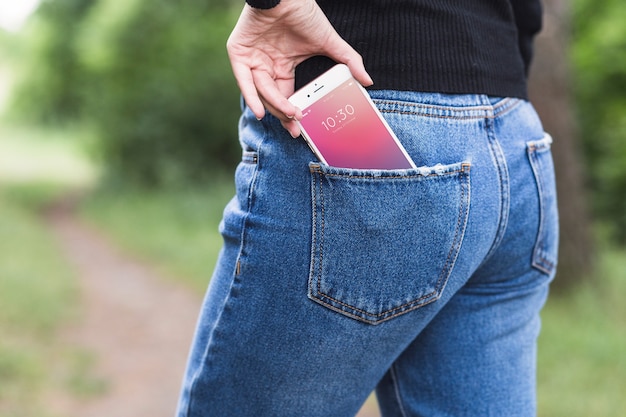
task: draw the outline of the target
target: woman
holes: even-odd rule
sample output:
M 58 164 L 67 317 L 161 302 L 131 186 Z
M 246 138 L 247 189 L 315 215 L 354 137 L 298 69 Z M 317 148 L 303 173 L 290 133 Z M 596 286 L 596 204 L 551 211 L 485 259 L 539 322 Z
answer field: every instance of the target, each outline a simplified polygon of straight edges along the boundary
M 535 416 L 535 362 L 540 315 L 556 265 L 558 229 L 551 142 L 527 98 L 526 79 L 532 54 L 532 39 L 541 26 L 541 7 L 536 0 L 248 0 L 227 45 L 232 67 L 245 102 L 239 130 L 244 155 L 236 171 L 237 195 L 226 208 L 220 228 L 225 242 L 201 313 L 179 404 L 178 416 L 353 416 L 374 388 L 383 416 Z M 324 166 L 308 169 L 315 158 L 299 135 L 302 112 L 286 99 L 295 90 L 337 62 L 347 64 L 355 78 L 364 85 L 416 165 L 431 175 L 418 175 L 419 169 L 380 173 Z

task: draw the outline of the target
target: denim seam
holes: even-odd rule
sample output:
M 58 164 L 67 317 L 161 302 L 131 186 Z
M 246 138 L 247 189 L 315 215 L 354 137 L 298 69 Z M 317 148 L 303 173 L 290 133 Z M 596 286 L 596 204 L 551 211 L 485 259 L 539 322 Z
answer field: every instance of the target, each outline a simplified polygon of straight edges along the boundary
M 444 115 L 440 115 L 429 113 L 423 113 L 414 111 L 410 111 L 394 110 L 380 109 L 381 113 L 386 113 L 404 115 L 410 115 L 427 117 L 443 119 L 462 120 L 482 119 L 486 116 L 483 115 L 469 116 L 458 116 Z
M 323 259 L 323 252 L 320 250 L 319 261 L 316 263 L 316 253 L 318 246 L 318 236 L 317 232 L 318 224 L 317 207 L 315 196 L 320 194 L 321 204 L 321 217 L 324 218 L 324 209 L 323 194 L 321 191 L 321 178 L 319 178 L 319 191 L 317 191 L 318 185 L 318 175 L 313 175 L 312 192 L 311 196 L 312 210 L 312 235 L 311 258 L 311 265 L 310 269 L 311 271 L 309 278 L 309 292 L 310 296 L 315 297 L 311 290 L 314 286 L 315 277 L 321 276 L 322 263 Z M 322 246 L 324 237 L 324 225 L 322 220 L 322 224 L 320 225 L 321 231 L 320 241 L 319 245 Z M 319 283 L 319 278 L 317 291 L 320 292 Z
M 243 250 L 245 238 L 246 223 L 252 206 L 252 194 L 257 177 L 259 160 L 258 156 L 259 152 L 248 151 L 244 151 L 242 155 L 242 162 L 255 165 L 253 174 L 248 187 L 246 214 L 241 223 L 241 232 L 240 236 L 241 242 L 233 273 L 233 278 L 228 296 L 223 300 L 223 306 L 225 307 L 228 301 L 233 295 L 233 286 L 237 276 L 240 274 L 241 264 L 241 257 Z M 213 338 L 217 330 L 221 317 L 226 308 L 222 308 L 220 315 L 216 320 L 213 332 L 208 341 L 199 366 L 192 376 L 189 388 L 189 399 L 185 409 L 185 415 L 190 415 L 194 396 L 190 394 L 196 389 L 196 384 L 205 364 L 208 359 L 212 344 Z M 267 135 L 264 133 L 264 138 L 259 145 L 259 151 Z
M 399 384 L 399 380 L 397 376 L 396 365 L 392 364 L 390 368 L 390 376 L 393 384 L 394 392 L 400 413 L 402 417 L 407 417 L 407 414 L 405 410 L 404 403 L 401 396 Z
M 533 257 L 532 266 L 549 275 L 550 275 L 556 266 L 553 262 L 547 259 L 543 254 L 543 233 L 545 220 L 544 185 L 540 175 L 539 174 L 536 165 L 540 163 L 538 159 L 538 152 L 544 152 L 549 150 L 549 146 L 545 144 L 530 143 L 528 146 L 528 154 L 532 171 L 535 177 L 539 196 L 539 225 L 536 243 L 533 252 Z
M 495 136 L 493 124 L 493 118 L 488 118 L 485 120 L 488 139 L 488 144 L 498 176 L 498 184 L 500 188 L 500 209 L 498 222 L 498 227 L 492 245 L 482 263 L 486 263 L 494 253 L 501 243 L 508 225 L 508 214 L 510 207 L 510 189 L 507 163 L 502 149 L 499 142 Z
M 315 206 L 313 207 L 314 225 L 313 229 L 312 264 L 311 270 L 316 275 L 311 274 L 309 281 L 310 289 L 313 279 L 317 280 L 316 287 L 317 293 L 310 295 L 326 306 L 336 311 L 344 313 L 358 320 L 373 324 L 378 324 L 431 303 L 439 299 L 458 256 L 458 249 L 462 242 L 468 217 L 470 187 L 469 178 L 470 163 L 462 163 L 461 169 L 450 173 L 460 173 L 464 180 L 460 184 L 460 200 L 459 213 L 457 217 L 457 225 L 451 247 L 448 253 L 445 263 L 435 284 L 435 290 L 418 298 L 389 310 L 380 313 L 374 314 L 343 302 L 322 292 L 321 286 L 323 251 L 319 249 L 319 258 L 317 268 L 314 268 L 315 260 L 315 252 L 318 246 L 316 243 L 317 211 Z M 319 248 L 323 248 L 324 234 L 324 216 L 325 210 L 323 193 L 321 185 L 321 172 L 317 169 L 313 178 L 319 176 L 319 191 L 321 210 L 321 232 Z M 361 313 L 364 317 L 334 306 L 324 299 L 331 301 L 350 310 Z M 315 194 L 312 198 L 314 206 L 315 204 Z M 313 182 L 317 184 L 317 178 Z M 337 174 L 333 175 L 342 176 Z
M 375 103 L 379 104 L 379 107 L 383 105 L 398 105 L 400 102 L 402 107 L 415 108 L 411 110 L 389 109 L 383 107 L 379 110 L 383 113 L 388 113 L 404 115 L 412 115 L 445 119 L 461 120 L 488 119 L 493 119 L 501 116 L 512 110 L 524 101 L 513 98 L 505 98 L 494 106 L 489 105 L 485 105 L 466 107 L 460 107 L 438 106 L 419 103 L 402 102 L 390 100 L 374 99 Z M 463 113 L 455 115 L 447 115 L 442 113 Z M 435 110 L 442 114 L 438 114 L 427 110 Z
M 524 101 L 520 99 L 508 98 L 501 101 L 493 106 L 493 114 L 492 118 L 497 118 L 502 116 L 506 114 L 514 109 L 519 105 L 523 103 Z
M 258 176 L 258 172 L 260 168 L 260 157 L 261 149 L 268 136 L 265 122 L 261 121 L 260 122 L 263 127 L 263 137 L 259 142 L 257 149 L 251 161 L 254 165 L 254 169 L 249 184 L 246 200 L 247 204 L 246 209 L 246 213 L 242 221 L 240 239 L 241 243 L 236 261 L 235 272 L 235 276 L 239 275 L 241 271 L 241 260 L 244 254 L 244 249 L 246 241 L 246 234 L 248 218 L 252 209 L 253 203 L 253 198 L 254 190 Z

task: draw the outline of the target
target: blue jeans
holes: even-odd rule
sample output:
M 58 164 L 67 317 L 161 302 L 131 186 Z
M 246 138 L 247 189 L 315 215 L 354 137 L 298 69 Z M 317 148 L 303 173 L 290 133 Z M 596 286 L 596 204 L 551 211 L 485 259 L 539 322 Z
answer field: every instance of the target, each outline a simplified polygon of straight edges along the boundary
M 555 186 L 549 136 L 545 134 L 533 107 L 524 100 L 473 95 L 448 95 L 391 91 L 372 91 L 373 99 L 419 168 L 415 170 L 369 171 L 334 168 L 318 163 L 302 139 L 292 139 L 271 115 L 259 122 L 247 108 L 239 122 L 243 157 L 236 171 L 236 195 L 226 208 L 220 227 L 224 245 L 201 312 L 182 388 L 178 416 L 343 417 L 353 416 L 374 388 L 384 417 L 430 416 L 534 416 L 536 344 L 540 326 L 540 315 L 556 265 L 558 231 Z

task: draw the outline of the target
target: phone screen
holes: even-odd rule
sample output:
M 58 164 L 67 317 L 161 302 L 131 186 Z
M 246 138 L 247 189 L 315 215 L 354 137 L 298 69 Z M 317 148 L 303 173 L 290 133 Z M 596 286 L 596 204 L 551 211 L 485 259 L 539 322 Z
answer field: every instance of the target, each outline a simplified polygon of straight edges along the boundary
M 303 117 L 300 122 L 305 132 L 323 157 L 328 165 L 338 167 L 360 169 L 407 169 L 412 168 L 412 164 L 382 121 L 355 80 L 351 79 L 341 84 L 308 107 L 303 109 Z

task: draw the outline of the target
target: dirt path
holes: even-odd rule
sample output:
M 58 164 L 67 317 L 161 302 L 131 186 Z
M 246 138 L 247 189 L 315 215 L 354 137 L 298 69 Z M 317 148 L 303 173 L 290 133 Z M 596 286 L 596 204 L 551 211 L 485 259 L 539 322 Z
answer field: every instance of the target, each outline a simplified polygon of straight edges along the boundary
M 54 412 L 67 417 L 173 417 L 187 353 L 202 298 L 174 281 L 161 276 L 148 266 L 131 258 L 117 250 L 99 233 L 75 218 L 68 207 L 57 207 L 48 213 L 47 218 L 66 256 L 75 268 L 80 279 L 81 301 L 81 319 L 63 333 L 64 342 L 93 353 L 96 358 L 93 373 L 106 381 L 107 389 L 103 394 L 81 401 L 60 395 L 53 401 Z M 357 417 L 375 417 L 379 415 L 374 403 L 369 401 Z
M 96 360 L 93 371 L 107 382 L 105 394 L 81 401 L 66 399 L 58 402 L 59 411 L 67 417 L 170 417 L 174 415 L 179 387 L 194 326 L 202 297 L 161 276 L 151 269 L 116 250 L 97 232 L 76 220 L 68 209 L 59 208 L 52 211 L 47 217 L 65 253 L 80 277 L 81 303 L 81 320 L 66 331 L 64 337 L 74 346 L 94 353 Z

